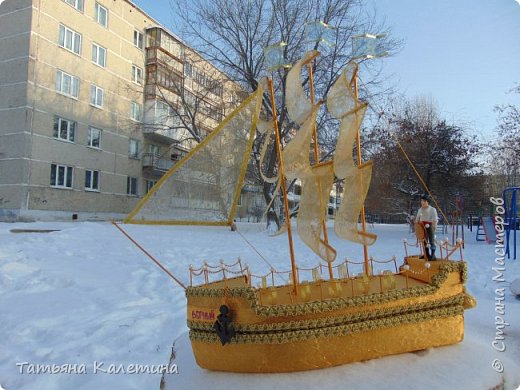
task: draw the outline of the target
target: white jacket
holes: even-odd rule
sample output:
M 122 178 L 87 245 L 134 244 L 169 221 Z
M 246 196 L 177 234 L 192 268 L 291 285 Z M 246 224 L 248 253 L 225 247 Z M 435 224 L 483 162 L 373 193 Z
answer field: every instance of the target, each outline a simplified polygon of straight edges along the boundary
M 438 216 L 436 209 L 430 205 L 426 208 L 419 208 L 415 220 L 415 222 L 427 222 L 431 223 L 434 230 L 435 230 L 437 226 Z

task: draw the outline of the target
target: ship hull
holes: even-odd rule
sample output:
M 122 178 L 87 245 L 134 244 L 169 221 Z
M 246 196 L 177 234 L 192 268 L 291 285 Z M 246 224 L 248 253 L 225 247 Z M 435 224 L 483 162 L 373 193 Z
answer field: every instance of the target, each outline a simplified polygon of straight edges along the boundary
M 367 331 L 343 336 L 315 338 L 297 342 L 291 342 L 280 344 L 231 344 L 222 346 L 221 344 L 192 341 L 192 346 L 196 361 L 199 366 L 208 370 L 250 373 L 267 373 L 303 371 L 330 367 L 377 358 L 385 356 L 421 350 L 428 348 L 454 344 L 463 340 L 464 319 L 462 315 L 442 318 Z
M 376 293 L 378 281 L 367 291 L 359 291 L 362 285 L 353 280 L 351 285 L 344 281 L 341 290 L 329 282 L 310 283 L 307 288 L 301 286 L 300 301 L 286 303 L 283 289 L 257 289 L 240 286 L 240 278 L 226 281 L 224 288 L 221 283 L 188 288 L 188 323 L 193 352 L 198 366 L 209 370 L 235 372 L 266 373 L 301 371 L 329 367 L 391 355 L 458 343 L 464 339 L 464 318 L 463 313 L 467 300 L 463 284 L 465 279 L 465 263 L 438 262 L 425 272 L 424 261 L 409 257 L 410 270 L 400 275 L 401 279 L 387 290 L 379 280 L 380 291 Z M 231 339 L 223 343 L 214 328 L 221 304 L 230 309 L 229 318 L 233 333 Z M 306 290 L 308 302 L 301 302 L 305 297 Z M 316 300 L 317 293 L 322 299 Z

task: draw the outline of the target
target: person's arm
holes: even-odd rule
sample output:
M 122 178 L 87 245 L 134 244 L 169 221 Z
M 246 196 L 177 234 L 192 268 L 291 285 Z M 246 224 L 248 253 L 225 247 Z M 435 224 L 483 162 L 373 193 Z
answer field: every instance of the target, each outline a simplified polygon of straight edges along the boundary
M 415 223 L 418 223 L 419 222 L 420 214 L 421 210 L 419 209 L 416 214 L 415 219 Z

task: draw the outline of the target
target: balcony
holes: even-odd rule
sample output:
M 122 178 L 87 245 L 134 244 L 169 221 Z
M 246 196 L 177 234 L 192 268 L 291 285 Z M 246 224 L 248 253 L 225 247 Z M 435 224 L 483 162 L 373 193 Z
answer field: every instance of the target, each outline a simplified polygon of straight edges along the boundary
M 152 176 L 156 176 L 160 177 L 173 166 L 176 162 L 176 160 L 161 157 L 157 155 L 150 153 L 144 153 L 142 156 L 143 173 L 145 173 Z
M 154 143 L 158 143 L 166 145 L 179 144 L 179 137 L 175 131 L 166 129 L 165 130 L 157 129 L 157 126 L 147 126 L 145 125 L 143 129 L 143 135 L 145 139 Z
M 162 48 L 156 47 L 147 47 L 145 55 L 146 61 L 146 66 L 153 65 L 160 65 L 174 71 L 180 75 L 184 74 L 183 73 L 183 64 L 181 60 L 173 55 Z

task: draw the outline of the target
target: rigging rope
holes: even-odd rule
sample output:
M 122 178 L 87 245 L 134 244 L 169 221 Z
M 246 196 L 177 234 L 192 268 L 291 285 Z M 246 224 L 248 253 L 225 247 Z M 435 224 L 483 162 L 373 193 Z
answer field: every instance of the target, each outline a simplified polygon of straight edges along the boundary
M 249 246 L 253 249 L 266 264 L 269 265 L 270 269 L 273 270 L 278 274 L 278 271 L 276 271 L 276 268 L 270 264 L 268 260 L 256 249 L 253 244 L 248 241 L 245 237 L 238 229 L 239 228 L 235 228 L 235 230 Z M 284 282 L 287 282 L 285 279 Z
M 185 290 L 187 290 L 186 289 L 185 285 L 181 282 L 169 271 L 157 260 L 138 243 L 126 232 L 114 221 L 112 221 L 112 224 L 118 229 L 135 245 L 145 254 L 158 266 Z
M 424 181 L 420 174 L 411 160 L 395 135 L 394 135 L 390 132 L 389 131 L 390 134 L 394 139 L 399 147 L 418 178 L 422 184 L 425 189 L 428 193 L 447 224 L 449 224 L 449 221 L 442 210 L 442 209 L 438 204 L 435 198 L 431 193 L 428 187 Z

